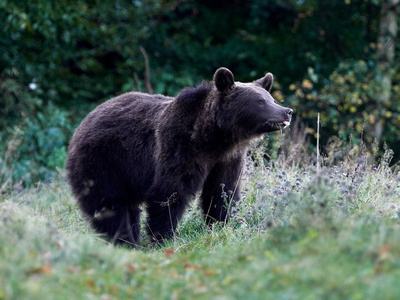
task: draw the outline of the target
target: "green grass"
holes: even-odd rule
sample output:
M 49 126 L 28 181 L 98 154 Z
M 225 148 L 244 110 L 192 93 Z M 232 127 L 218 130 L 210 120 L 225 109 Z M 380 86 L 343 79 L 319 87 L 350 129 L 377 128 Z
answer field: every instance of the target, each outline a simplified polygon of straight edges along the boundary
M 51 184 L 4 195 L 0 202 L 0 299 L 262 299 L 398 299 L 400 292 L 400 200 L 400 176 L 387 166 L 387 159 L 376 165 L 369 165 L 364 157 L 342 161 L 335 166 L 324 166 L 317 175 L 315 166 L 300 168 L 279 160 L 273 165 L 266 166 L 259 163 L 256 167 L 249 161 L 244 178 L 245 185 L 243 200 L 226 226 L 216 226 L 211 230 L 204 225 L 199 211 L 194 203 L 191 210 L 186 213 L 175 238 L 161 247 L 150 247 L 144 238 L 141 249 L 132 250 L 109 245 L 91 230 L 81 216 L 62 176 Z

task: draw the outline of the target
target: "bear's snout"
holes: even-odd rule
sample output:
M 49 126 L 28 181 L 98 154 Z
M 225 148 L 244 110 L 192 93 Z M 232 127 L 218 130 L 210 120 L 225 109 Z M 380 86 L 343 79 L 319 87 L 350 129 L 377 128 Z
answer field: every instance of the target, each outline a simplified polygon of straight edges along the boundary
M 285 111 L 287 115 L 291 118 L 293 113 L 293 110 L 289 108 L 286 108 Z
M 287 120 L 285 120 L 282 122 L 283 128 L 285 128 L 289 126 L 290 125 L 293 112 L 294 111 L 290 108 L 286 108 L 284 109 L 286 116 Z

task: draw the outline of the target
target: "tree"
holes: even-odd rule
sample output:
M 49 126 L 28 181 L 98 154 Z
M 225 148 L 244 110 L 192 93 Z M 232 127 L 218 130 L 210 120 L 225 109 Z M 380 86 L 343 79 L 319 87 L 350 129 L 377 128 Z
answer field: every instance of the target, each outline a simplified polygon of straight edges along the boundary
M 379 141 L 382 135 L 384 118 L 386 111 L 386 109 L 390 104 L 392 85 L 392 79 L 394 72 L 395 42 L 397 35 L 397 8 L 400 0 L 384 0 L 381 5 L 380 20 L 378 40 L 378 70 L 377 74 L 381 77 L 380 80 L 382 84 L 381 94 L 377 101 L 377 105 L 379 117 L 376 123 L 374 124 L 372 133 L 375 138 Z

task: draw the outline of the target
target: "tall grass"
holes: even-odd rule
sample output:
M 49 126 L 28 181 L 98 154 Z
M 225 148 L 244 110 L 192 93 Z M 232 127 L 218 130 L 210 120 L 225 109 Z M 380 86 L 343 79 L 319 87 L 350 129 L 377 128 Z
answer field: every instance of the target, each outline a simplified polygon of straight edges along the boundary
M 80 215 L 62 174 L 50 184 L 39 184 L 36 188 L 3 195 L 0 201 L 0 299 L 244 299 L 396 299 L 400 293 L 400 201 L 400 176 L 396 169 L 389 167 L 392 152 L 388 151 L 377 163 L 366 156 L 363 149 L 342 149 L 343 156 L 338 156 L 336 151 L 328 151 L 318 173 L 312 157 L 298 157 L 293 151 L 300 153 L 298 145 L 292 145 L 275 161 L 266 164 L 256 152 L 248 159 L 243 177 L 244 185 L 242 200 L 233 210 L 231 219 L 226 226 L 215 225 L 211 230 L 205 226 L 196 201 L 185 215 L 178 228 L 175 238 L 158 247 L 151 246 L 144 241 L 140 249 L 132 250 L 112 246 L 95 234 Z

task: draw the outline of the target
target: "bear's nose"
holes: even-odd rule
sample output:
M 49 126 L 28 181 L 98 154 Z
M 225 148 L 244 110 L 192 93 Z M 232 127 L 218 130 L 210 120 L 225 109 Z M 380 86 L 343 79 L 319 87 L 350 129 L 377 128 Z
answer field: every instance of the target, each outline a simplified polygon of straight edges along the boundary
M 285 111 L 288 116 L 291 116 L 293 114 L 293 110 L 289 108 L 288 107 Z

